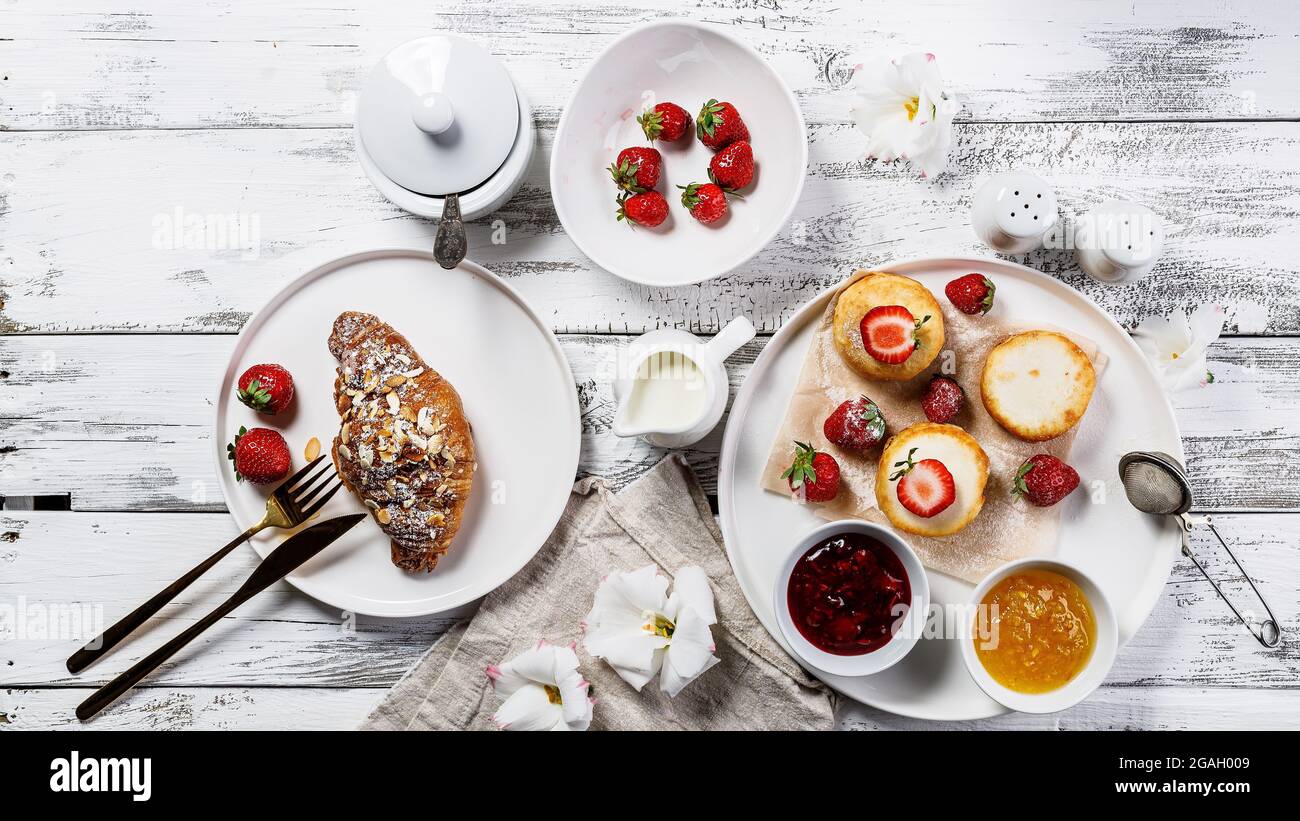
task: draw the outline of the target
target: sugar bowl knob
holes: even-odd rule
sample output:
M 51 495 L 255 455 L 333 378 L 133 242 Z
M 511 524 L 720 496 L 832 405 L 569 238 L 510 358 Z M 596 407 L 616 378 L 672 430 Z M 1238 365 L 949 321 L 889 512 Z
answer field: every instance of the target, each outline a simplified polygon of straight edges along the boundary
M 455 114 L 453 104 L 447 95 L 437 92 L 429 92 L 417 97 L 411 105 L 411 117 L 417 128 L 429 135 L 438 135 L 447 131 L 454 124 Z

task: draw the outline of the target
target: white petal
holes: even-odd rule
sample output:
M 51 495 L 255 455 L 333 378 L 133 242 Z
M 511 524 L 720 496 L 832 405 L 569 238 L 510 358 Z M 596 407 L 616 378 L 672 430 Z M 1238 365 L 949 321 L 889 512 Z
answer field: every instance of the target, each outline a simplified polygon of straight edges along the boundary
M 1158 354 L 1165 356 L 1185 350 L 1191 342 L 1191 332 L 1185 315 L 1180 312 L 1175 312 L 1169 316 L 1162 318 L 1157 317 L 1144 319 L 1133 332 L 1135 338 L 1148 341 Z
M 1168 391 L 1177 392 L 1199 386 L 1206 378 L 1208 367 L 1205 355 L 1203 353 L 1198 356 L 1189 356 L 1180 358 L 1176 364 L 1168 366 L 1162 375 L 1162 382 Z
M 1220 336 L 1224 322 L 1224 314 L 1220 307 L 1209 304 L 1202 304 L 1193 311 L 1188 321 L 1191 338 L 1198 341 L 1213 342 Z
M 643 687 L 659 673 L 664 659 L 665 653 L 662 649 L 654 653 L 649 670 L 634 669 L 620 666 L 611 663 L 611 667 L 621 678 L 639 692 Z
M 589 694 L 590 685 L 578 671 L 575 670 L 562 678 L 558 685 L 562 702 L 561 708 L 564 723 L 572 730 L 586 730 L 593 716 L 593 702 Z
M 678 570 L 674 577 L 673 593 L 680 596 L 683 606 L 691 608 L 710 625 L 717 622 L 713 594 L 707 577 L 702 568 L 695 566 L 687 566 Z
M 688 607 L 680 612 L 671 644 L 666 651 L 660 681 L 661 688 L 673 698 L 685 686 L 719 661 L 713 654 L 715 647 L 709 626 L 696 611 Z
M 654 652 L 666 645 L 667 640 L 646 629 L 647 622 L 653 623 L 654 614 L 663 612 L 667 603 L 666 594 L 668 580 L 658 573 L 653 564 L 629 573 L 616 573 L 606 577 L 597 590 L 592 608 L 585 620 L 584 646 L 591 655 L 604 659 L 614 665 L 651 674 Z
M 612 665 L 649 673 L 652 668 L 654 654 L 668 644 L 669 639 L 638 629 L 634 631 L 590 631 L 584 640 L 584 646 L 591 655 L 604 660 Z
M 501 664 L 498 669 L 499 674 L 494 681 L 494 689 L 503 696 L 509 696 L 528 683 L 555 684 L 557 680 L 557 652 L 567 651 L 572 663 L 572 669 L 576 669 L 577 663 L 576 654 L 571 650 L 540 641 L 536 646 L 525 651 L 509 661 Z
M 542 686 L 530 684 L 519 689 L 500 706 L 493 717 L 493 721 L 503 729 L 523 731 L 548 730 L 554 729 L 556 724 L 564 724 L 561 706 L 552 703 Z
M 661 612 L 665 603 L 668 580 L 658 572 L 653 564 L 634 571 L 623 573 L 614 573 L 607 576 L 597 588 L 592 608 L 586 620 L 588 626 L 599 624 L 615 624 L 626 625 L 640 620 L 646 611 Z

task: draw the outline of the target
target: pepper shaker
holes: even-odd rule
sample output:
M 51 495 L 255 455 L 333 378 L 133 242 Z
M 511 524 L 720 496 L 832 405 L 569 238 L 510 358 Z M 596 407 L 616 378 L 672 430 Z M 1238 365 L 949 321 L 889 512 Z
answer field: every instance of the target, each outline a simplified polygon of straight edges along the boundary
M 1123 200 L 1109 200 L 1099 205 L 1084 215 L 1075 234 L 1075 249 L 1078 265 L 1092 278 L 1104 283 L 1117 284 L 1133 282 L 1147 275 L 1158 261 L 1163 245 L 1163 228 L 1161 218 L 1145 205 Z
M 999 254 L 1025 254 L 1043 246 L 1043 237 L 1057 222 L 1057 203 L 1055 195 L 1045 181 L 1033 174 L 1021 170 L 993 176 L 982 184 L 973 196 L 971 218 L 972 226 L 979 239 Z

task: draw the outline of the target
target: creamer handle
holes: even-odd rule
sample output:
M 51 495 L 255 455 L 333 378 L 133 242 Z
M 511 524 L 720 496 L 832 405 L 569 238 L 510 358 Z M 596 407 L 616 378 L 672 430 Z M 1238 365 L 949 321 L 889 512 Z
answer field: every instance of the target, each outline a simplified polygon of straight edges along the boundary
M 756 336 L 756 330 L 750 321 L 743 315 L 739 315 L 734 318 L 716 335 L 706 345 L 706 350 L 720 365 L 737 350 Z

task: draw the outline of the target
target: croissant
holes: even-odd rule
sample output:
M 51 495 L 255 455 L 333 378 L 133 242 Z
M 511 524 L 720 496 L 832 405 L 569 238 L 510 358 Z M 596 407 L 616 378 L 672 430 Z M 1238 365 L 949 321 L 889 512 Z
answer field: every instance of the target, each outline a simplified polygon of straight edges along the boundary
M 453 386 L 425 363 L 406 338 L 372 314 L 348 311 L 337 316 L 327 345 L 338 364 L 333 396 L 342 424 L 332 446 L 332 459 L 344 485 L 361 499 L 391 541 L 391 560 L 397 567 L 410 572 L 433 570 L 441 556 L 445 554 L 460 527 L 476 469 L 474 443 L 460 398 Z

